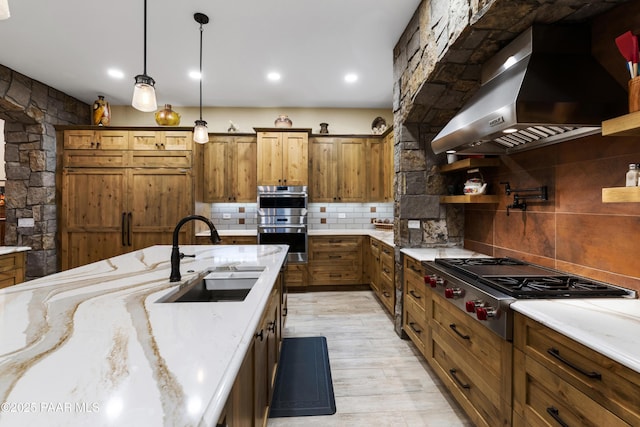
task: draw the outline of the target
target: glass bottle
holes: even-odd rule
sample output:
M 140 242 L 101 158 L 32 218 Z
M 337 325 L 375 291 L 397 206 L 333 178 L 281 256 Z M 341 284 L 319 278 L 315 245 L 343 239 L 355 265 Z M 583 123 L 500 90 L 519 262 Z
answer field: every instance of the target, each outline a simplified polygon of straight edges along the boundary
M 638 185 L 638 170 L 636 164 L 629 164 L 629 169 L 627 173 L 626 174 L 626 186 L 629 187 L 633 187 Z

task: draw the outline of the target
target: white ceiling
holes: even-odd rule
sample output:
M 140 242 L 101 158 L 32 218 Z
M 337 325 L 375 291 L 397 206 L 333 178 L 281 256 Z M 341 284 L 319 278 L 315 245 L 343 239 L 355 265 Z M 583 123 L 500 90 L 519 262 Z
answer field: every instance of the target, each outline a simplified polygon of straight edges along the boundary
M 199 66 L 199 24 L 192 18 L 195 12 L 205 13 L 210 19 L 203 32 L 203 105 L 229 107 L 293 107 L 392 108 L 392 88 L 393 48 L 421 0 L 147 0 L 147 74 L 155 79 L 158 105 L 198 106 L 199 82 L 188 76 L 189 71 L 197 71 Z M 35 0 L 9 0 L 11 18 L 0 22 L 0 63 L 88 103 L 103 95 L 113 105 L 129 105 L 133 89 L 134 76 L 143 72 L 143 0 L 69 0 L 57 1 Z M 283 78 L 276 84 L 266 81 L 266 73 L 278 70 Z M 344 75 L 350 72 L 357 73 L 360 79 L 350 86 L 344 82 Z M 118 80 L 106 75 L 109 68 L 121 69 L 125 77 Z

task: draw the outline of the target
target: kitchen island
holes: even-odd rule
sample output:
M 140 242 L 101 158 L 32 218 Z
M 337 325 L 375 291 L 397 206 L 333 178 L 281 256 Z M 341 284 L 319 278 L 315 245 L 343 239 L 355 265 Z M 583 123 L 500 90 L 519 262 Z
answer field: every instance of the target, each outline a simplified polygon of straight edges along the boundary
M 0 290 L 0 426 L 34 425 L 45 426 L 215 426 L 222 411 L 286 256 L 287 247 L 282 245 L 212 246 L 181 246 L 180 251 L 196 257 L 181 260 L 182 282 L 169 282 L 171 246 L 155 246 L 80 267 Z M 162 303 L 158 301 L 204 271 L 218 267 L 264 266 L 264 270 L 243 302 L 185 303 Z

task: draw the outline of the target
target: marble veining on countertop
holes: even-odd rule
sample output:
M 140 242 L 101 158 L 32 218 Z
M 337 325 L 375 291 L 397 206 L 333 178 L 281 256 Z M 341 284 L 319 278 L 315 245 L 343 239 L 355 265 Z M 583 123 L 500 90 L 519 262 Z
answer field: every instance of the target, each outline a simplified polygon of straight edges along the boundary
M 30 281 L 0 290 L 0 405 L 0 426 L 201 426 L 215 426 L 256 329 L 286 255 L 286 247 L 279 245 L 213 246 L 195 245 L 180 247 L 181 252 L 197 256 L 181 260 L 182 282 L 169 282 L 171 246 L 155 246 Z M 265 266 L 264 271 L 243 302 L 189 303 L 162 303 L 156 302 L 202 272 L 215 267 L 232 267 L 240 264 Z
M 640 299 L 615 299 L 577 299 L 529 300 L 519 300 L 511 304 L 511 308 L 584 345 L 635 371 L 640 373 L 640 336 L 637 332 L 640 328 Z

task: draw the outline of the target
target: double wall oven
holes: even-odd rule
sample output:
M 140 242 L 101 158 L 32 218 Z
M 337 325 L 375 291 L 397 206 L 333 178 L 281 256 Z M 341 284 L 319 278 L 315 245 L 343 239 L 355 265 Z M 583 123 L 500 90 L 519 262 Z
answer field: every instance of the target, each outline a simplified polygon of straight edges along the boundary
M 513 313 L 509 305 L 519 299 L 598 298 L 635 298 L 635 292 L 624 288 L 511 258 L 441 258 L 422 263 L 425 274 L 425 283 L 435 292 L 448 300 L 458 308 L 505 339 L 511 341 L 513 337 Z
M 258 186 L 257 207 L 257 230 L 258 244 L 284 244 L 289 245 L 287 263 L 306 263 L 308 259 L 308 244 L 307 211 L 308 195 L 307 186 Z

